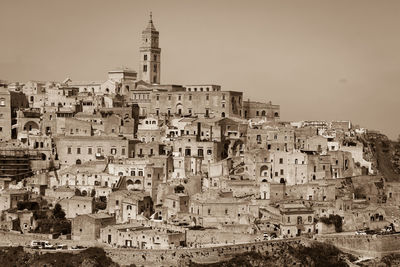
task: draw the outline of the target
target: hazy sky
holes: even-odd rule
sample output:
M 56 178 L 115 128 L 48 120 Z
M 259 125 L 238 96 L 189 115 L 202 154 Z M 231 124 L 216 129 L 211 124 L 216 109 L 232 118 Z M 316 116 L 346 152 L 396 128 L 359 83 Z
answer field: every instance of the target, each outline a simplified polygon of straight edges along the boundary
M 222 85 L 224 90 L 239 90 L 244 92 L 245 98 L 281 104 L 282 120 L 301 120 L 312 119 L 343 120 L 348 119 L 365 127 L 379 130 L 396 139 L 400 131 L 400 1 L 336 0 L 249 1 L 217 0 L 186 1 L 80 0 L 57 1 L 53 0 L 0 0 L 0 78 L 11 81 L 44 80 L 62 80 L 68 76 L 73 80 L 106 80 L 108 70 L 123 66 L 138 70 L 140 35 L 148 22 L 149 11 L 153 12 L 154 24 L 160 32 L 160 45 L 162 49 L 161 78 L 163 84 L 181 84 L 212 83 Z

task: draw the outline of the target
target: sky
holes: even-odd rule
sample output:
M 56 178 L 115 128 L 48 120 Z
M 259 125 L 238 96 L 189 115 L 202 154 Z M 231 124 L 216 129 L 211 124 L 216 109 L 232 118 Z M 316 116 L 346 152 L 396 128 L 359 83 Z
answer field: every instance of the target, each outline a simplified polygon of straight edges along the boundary
M 199 1 L 181 0 L 140 1 L 128 0 L 29 0 L 0 0 L 0 79 L 11 81 L 46 80 L 61 81 L 68 77 L 74 80 L 106 80 L 108 71 L 122 66 L 138 70 L 141 32 L 146 26 L 152 10 L 154 25 L 160 33 L 161 61 L 161 84 L 220 84 L 224 90 L 243 91 L 245 100 L 270 101 L 281 106 L 281 119 L 287 121 L 310 120 L 349 120 L 363 127 L 380 131 L 395 140 L 400 133 L 400 0 L 329 0 L 283 0 L 267 1 L 205 0 Z

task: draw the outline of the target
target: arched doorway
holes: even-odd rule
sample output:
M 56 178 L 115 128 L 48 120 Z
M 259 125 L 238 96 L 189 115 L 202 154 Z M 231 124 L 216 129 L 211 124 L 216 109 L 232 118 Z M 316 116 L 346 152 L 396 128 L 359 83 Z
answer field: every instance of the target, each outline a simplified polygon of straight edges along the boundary
M 24 125 L 23 129 L 27 131 L 31 131 L 33 129 L 39 129 L 39 125 L 35 122 L 33 121 L 29 121 Z
M 178 103 L 176 106 L 176 112 L 178 115 L 182 115 L 182 112 L 183 108 L 182 104 Z
M 268 166 L 264 165 L 262 167 L 261 165 L 260 172 L 260 176 L 265 177 L 269 176 L 268 175 Z
M 76 165 L 80 165 L 81 164 L 81 160 L 79 159 L 76 160 Z

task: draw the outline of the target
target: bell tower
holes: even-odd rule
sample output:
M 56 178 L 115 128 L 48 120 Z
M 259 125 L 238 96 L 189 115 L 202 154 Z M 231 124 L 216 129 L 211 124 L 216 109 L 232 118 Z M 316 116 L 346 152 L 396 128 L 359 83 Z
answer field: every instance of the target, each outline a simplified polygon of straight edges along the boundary
M 148 83 L 153 84 L 160 84 L 160 76 L 161 72 L 160 65 L 161 60 L 160 56 L 161 54 L 161 50 L 159 47 L 159 32 L 155 29 L 152 18 L 152 14 L 150 11 L 150 18 L 147 27 L 142 32 L 142 43 L 140 49 L 140 66 L 139 71 L 140 75 L 140 79 Z

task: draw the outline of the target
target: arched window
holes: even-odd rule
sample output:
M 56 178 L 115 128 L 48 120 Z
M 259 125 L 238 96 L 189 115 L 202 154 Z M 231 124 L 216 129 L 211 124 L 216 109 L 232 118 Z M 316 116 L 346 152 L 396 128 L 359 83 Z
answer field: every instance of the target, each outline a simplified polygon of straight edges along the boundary
M 225 117 L 225 112 L 222 112 L 221 117 Z
M 266 116 L 266 113 L 264 109 L 261 114 L 262 116 Z
M 264 177 L 268 176 L 268 166 L 265 165 L 261 167 L 260 170 L 260 176 Z
M 80 165 L 81 164 L 81 160 L 79 159 L 76 160 L 76 165 Z

